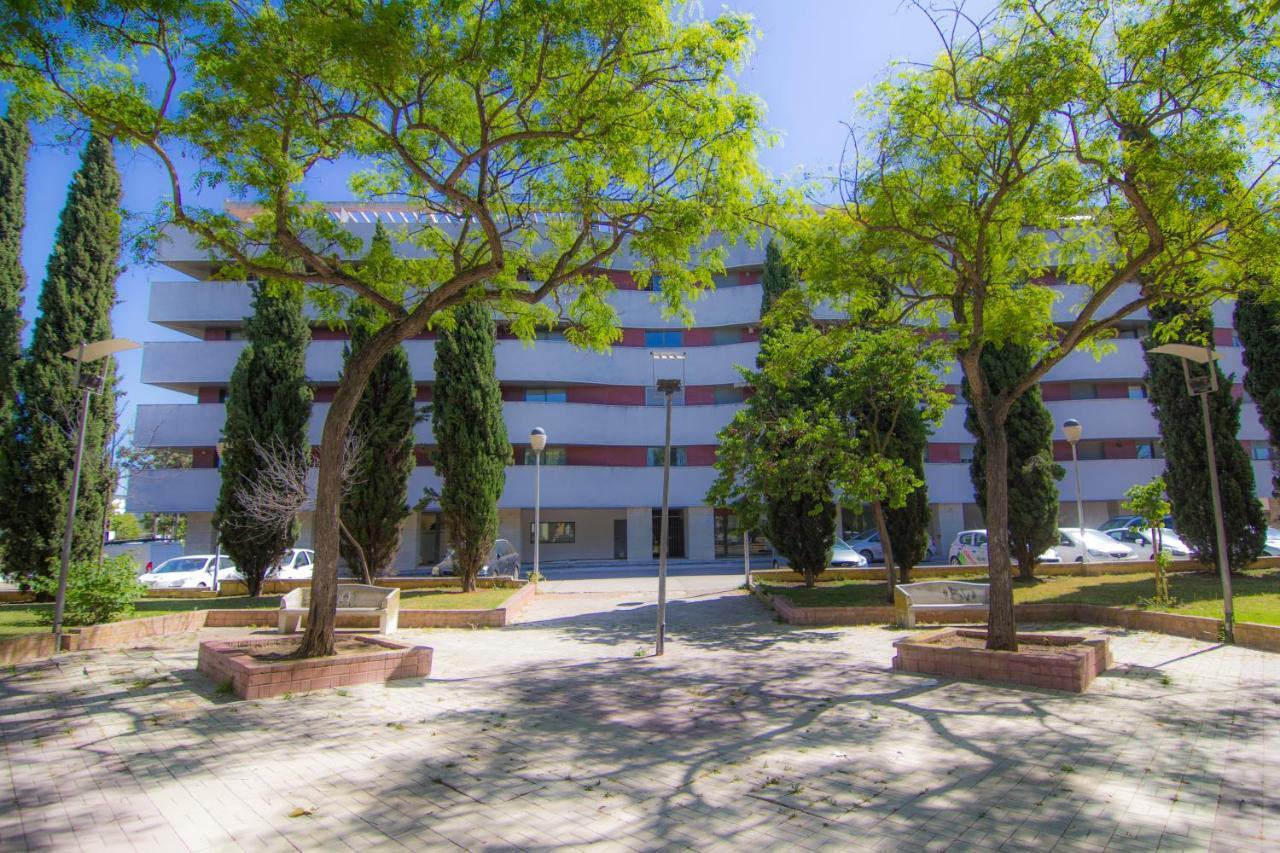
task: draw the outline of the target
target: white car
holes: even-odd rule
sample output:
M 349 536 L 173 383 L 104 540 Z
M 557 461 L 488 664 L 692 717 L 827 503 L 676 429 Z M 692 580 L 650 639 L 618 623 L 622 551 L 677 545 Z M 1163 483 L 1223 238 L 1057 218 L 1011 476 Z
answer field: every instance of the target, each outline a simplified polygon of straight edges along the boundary
M 268 569 L 265 578 L 275 580 L 287 580 L 310 579 L 312 575 L 315 555 L 313 549 L 289 548 L 276 564 Z M 244 581 L 243 575 L 237 570 L 233 568 L 230 572 L 224 574 L 220 572 L 220 580 L 229 580 Z
M 1154 559 L 1154 535 L 1151 528 L 1126 527 L 1117 529 L 1110 529 L 1101 531 L 1106 535 L 1129 546 L 1139 552 L 1139 556 L 1144 559 Z M 1161 550 L 1168 553 L 1174 559 L 1190 559 L 1193 550 L 1180 538 L 1174 530 L 1167 528 L 1160 528 Z
M 1055 549 L 1063 562 L 1100 561 L 1133 560 L 1140 559 L 1141 555 L 1136 550 L 1096 529 L 1088 528 L 1059 528 L 1059 542 Z
M 1280 529 L 1269 527 L 1266 530 L 1266 537 L 1264 546 L 1262 556 L 1280 556 Z
M 985 529 L 974 529 L 959 532 L 950 547 L 948 557 L 949 563 L 955 565 L 988 564 L 988 537 Z M 1050 548 L 1040 555 L 1039 563 L 1060 563 L 1063 559 L 1055 549 Z
M 158 566 L 138 577 L 139 582 L 150 589 L 214 589 L 214 568 L 215 555 L 187 555 L 166 560 Z M 219 575 L 223 576 L 236 570 L 229 557 L 223 556 L 219 564 Z
M 869 564 L 864 555 L 859 552 L 841 538 L 837 537 L 834 542 L 830 563 L 831 567 L 850 568 L 864 567 Z

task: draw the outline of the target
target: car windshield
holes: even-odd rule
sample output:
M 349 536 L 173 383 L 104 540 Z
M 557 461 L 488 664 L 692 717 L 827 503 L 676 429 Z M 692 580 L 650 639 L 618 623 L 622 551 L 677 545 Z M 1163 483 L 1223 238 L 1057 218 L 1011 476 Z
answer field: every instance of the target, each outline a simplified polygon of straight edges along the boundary
M 1116 540 L 1095 529 L 1084 529 L 1082 538 L 1087 546 L 1100 549 L 1113 548 L 1119 544 Z
M 153 573 L 174 573 L 195 572 L 203 570 L 208 558 L 200 557 L 192 557 L 190 558 L 175 558 L 165 562 L 155 569 Z
M 844 540 L 837 537 L 834 542 L 833 550 L 852 550 L 852 546 Z
M 1266 531 L 1266 539 L 1280 539 L 1280 529 L 1272 527 L 1268 527 Z

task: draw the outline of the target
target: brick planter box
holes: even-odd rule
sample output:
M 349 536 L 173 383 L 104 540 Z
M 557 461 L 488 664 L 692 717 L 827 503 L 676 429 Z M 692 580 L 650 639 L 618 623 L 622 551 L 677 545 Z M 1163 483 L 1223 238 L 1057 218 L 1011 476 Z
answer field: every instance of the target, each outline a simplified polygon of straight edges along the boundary
M 242 640 L 200 642 L 197 670 L 219 685 L 230 682 L 234 693 L 242 699 L 258 699 L 299 692 L 430 675 L 433 649 L 381 637 L 357 637 L 371 648 L 367 653 L 347 654 L 333 657 L 277 661 L 256 661 L 247 652 L 255 645 L 278 643 L 277 637 Z
M 1042 634 L 1017 634 L 1019 642 L 1054 647 L 1051 653 L 993 651 L 982 648 L 948 646 L 946 641 L 961 638 L 986 640 L 986 631 L 951 628 L 916 634 L 895 642 L 896 654 L 892 667 L 905 671 L 961 678 L 997 681 L 1080 693 L 1085 691 L 1097 675 L 1113 665 L 1107 638 L 1076 635 Z

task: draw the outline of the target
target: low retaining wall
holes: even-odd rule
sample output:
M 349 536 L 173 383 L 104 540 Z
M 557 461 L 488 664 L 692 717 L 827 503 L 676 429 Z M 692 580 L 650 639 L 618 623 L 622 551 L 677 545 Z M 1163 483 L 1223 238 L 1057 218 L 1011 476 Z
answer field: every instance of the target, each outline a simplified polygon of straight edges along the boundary
M 54 637 L 50 630 L 45 633 L 36 634 L 0 639 L 0 664 L 5 666 L 33 661 L 51 657 L 55 652 Z
M 192 610 L 85 627 L 66 629 L 63 642 L 63 651 L 74 651 L 128 645 L 154 637 L 191 632 L 205 626 L 208 611 Z
M 434 589 L 460 586 L 460 581 L 457 577 L 448 576 L 444 577 L 379 577 L 374 579 L 374 586 L 393 587 L 403 590 Z M 284 594 L 298 588 L 309 588 L 311 584 L 310 578 L 296 580 L 268 580 L 262 584 L 261 595 L 271 595 Z M 219 582 L 218 597 L 236 597 L 249 595 L 247 586 L 243 581 L 228 580 Z M 514 588 L 526 582 L 507 578 L 478 578 L 477 585 L 481 588 Z M 359 582 L 349 578 L 340 578 L 340 582 Z
M 17 590 L 0 590 L 0 603 L 28 603 L 35 600 L 34 594 Z
M 952 628 L 916 634 L 894 642 L 896 653 L 892 663 L 894 669 L 911 672 L 1004 682 L 1083 693 L 1096 677 L 1113 665 L 1107 638 L 1066 635 L 1017 633 L 1017 639 L 1023 643 L 1037 642 L 1054 647 L 1052 654 L 990 650 L 983 648 L 949 646 L 947 641 L 960 637 L 986 641 L 986 631 Z
M 1217 642 L 1222 634 L 1223 622 L 1215 618 L 1079 603 L 1034 603 L 1014 605 L 1015 617 L 1019 623 L 1076 623 L 1148 631 L 1210 642 Z M 895 624 L 896 616 L 892 606 L 838 607 L 798 607 L 784 596 L 770 596 L 757 588 L 757 596 L 776 611 L 781 619 L 789 624 L 808 626 L 846 626 L 876 624 Z M 1235 625 L 1235 644 L 1246 648 L 1280 653 L 1280 627 L 1238 621 Z M 986 624 L 987 610 L 980 608 L 969 610 L 916 613 L 917 624 Z
M 385 638 L 361 637 L 361 641 L 368 644 L 370 651 L 333 657 L 275 661 L 255 661 L 246 652 L 254 646 L 266 642 L 275 642 L 275 638 L 224 641 L 208 640 L 200 643 L 197 670 L 219 685 L 230 682 L 233 692 L 242 699 L 259 699 L 297 692 L 430 675 L 433 649 Z

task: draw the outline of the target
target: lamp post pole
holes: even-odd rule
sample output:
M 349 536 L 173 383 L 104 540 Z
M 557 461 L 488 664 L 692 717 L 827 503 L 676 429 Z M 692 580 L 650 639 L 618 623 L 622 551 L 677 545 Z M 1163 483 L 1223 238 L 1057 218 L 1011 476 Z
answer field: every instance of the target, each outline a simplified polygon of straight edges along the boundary
M 535 584 L 540 577 L 540 540 L 541 536 L 540 521 L 540 480 L 541 454 L 545 446 L 547 438 L 546 432 L 540 427 L 535 427 L 530 433 L 530 445 L 535 455 L 535 500 L 534 545 L 533 576 Z
M 1082 562 L 1089 562 L 1088 545 L 1085 539 L 1085 533 L 1082 497 L 1077 444 L 1082 435 L 1082 425 L 1076 419 L 1068 419 L 1063 424 L 1063 431 L 1071 448 L 1073 464 L 1076 499 L 1078 530 L 1082 551 L 1081 558 Z
M 670 460 L 671 456 L 671 424 L 673 396 L 680 387 L 680 381 L 673 379 L 662 379 L 657 382 L 657 388 L 665 394 L 665 424 L 664 461 L 659 551 L 659 580 L 655 656 L 664 655 L 665 635 L 666 592 L 668 545 Z

